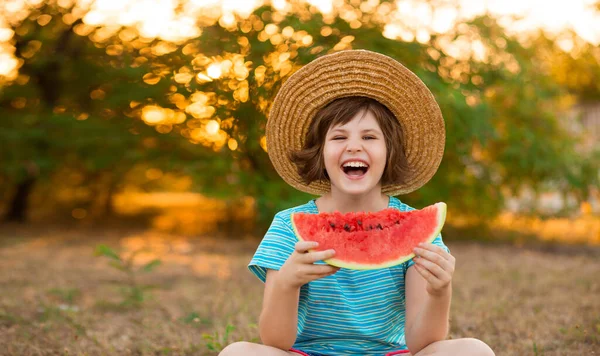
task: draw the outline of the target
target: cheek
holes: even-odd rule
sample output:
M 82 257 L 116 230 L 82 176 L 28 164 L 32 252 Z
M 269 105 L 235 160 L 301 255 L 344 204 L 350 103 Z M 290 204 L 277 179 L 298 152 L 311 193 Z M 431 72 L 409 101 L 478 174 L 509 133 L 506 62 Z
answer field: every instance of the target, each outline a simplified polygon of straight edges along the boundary
M 373 151 L 373 153 L 379 165 L 385 166 L 387 159 L 387 153 L 386 146 L 384 145 L 380 145 L 376 147 L 375 147 Z
M 336 154 L 335 148 L 330 145 L 325 145 L 324 149 L 323 150 L 323 156 L 326 169 L 331 169 L 334 167 L 333 166 L 337 165 L 338 158 Z
M 331 144 L 327 145 L 326 143 L 323 150 L 323 153 L 326 158 L 331 160 L 335 159 L 335 160 L 339 159 L 340 155 L 340 152 L 344 150 L 343 149 L 342 147 L 341 149 L 339 145 Z

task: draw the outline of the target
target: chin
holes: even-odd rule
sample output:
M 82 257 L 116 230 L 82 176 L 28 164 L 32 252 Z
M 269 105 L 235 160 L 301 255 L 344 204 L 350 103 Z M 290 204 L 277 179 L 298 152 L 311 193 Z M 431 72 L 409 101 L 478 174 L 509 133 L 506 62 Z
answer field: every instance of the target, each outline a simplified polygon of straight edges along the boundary
M 379 184 L 380 179 L 376 177 L 380 177 L 383 172 L 379 173 L 377 169 L 371 172 L 367 172 L 361 179 L 350 179 L 343 172 L 340 174 L 330 178 L 330 180 L 339 192 L 345 194 L 352 196 L 359 196 L 368 194 L 381 187 Z
M 341 185 L 337 185 L 339 191 L 349 195 L 357 196 L 366 194 L 370 192 L 377 187 L 374 185 L 366 185 L 358 187 L 352 187 Z

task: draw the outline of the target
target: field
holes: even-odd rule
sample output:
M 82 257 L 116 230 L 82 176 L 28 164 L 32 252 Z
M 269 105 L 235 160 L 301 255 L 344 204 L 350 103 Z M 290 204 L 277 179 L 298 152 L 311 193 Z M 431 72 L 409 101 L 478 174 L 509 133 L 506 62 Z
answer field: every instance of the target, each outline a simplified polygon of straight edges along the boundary
M 246 266 L 259 240 L 250 236 L 233 239 L 221 236 L 191 237 L 140 229 L 23 227 L 3 226 L 0 235 L 0 355 L 213 355 L 230 341 L 258 339 L 256 324 L 262 297 L 262 284 L 246 270 Z M 485 341 L 500 355 L 600 355 L 600 251 L 597 247 L 542 245 L 520 246 L 449 241 L 448 245 L 457 259 L 451 320 L 451 338 L 476 337 Z M 107 248 L 104 255 L 96 256 L 94 251 L 102 244 L 116 251 L 121 259 L 131 258 L 132 264 L 122 263 Z M 152 262 L 156 257 L 162 261 L 160 265 Z M 138 270 L 146 265 L 148 271 Z

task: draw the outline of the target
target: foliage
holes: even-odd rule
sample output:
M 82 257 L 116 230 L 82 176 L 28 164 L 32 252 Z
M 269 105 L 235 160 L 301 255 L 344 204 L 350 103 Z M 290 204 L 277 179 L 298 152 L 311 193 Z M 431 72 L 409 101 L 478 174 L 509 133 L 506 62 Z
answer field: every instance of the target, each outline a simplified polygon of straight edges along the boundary
M 161 260 L 157 259 L 152 260 L 136 270 L 134 266 L 134 261 L 136 256 L 144 250 L 137 250 L 132 253 L 126 258 L 122 257 L 109 247 L 103 244 L 96 246 L 95 256 L 104 256 L 110 260 L 109 265 L 125 274 L 127 278 L 123 283 L 122 289 L 123 297 L 122 306 L 140 306 L 144 301 L 148 299 L 149 294 L 148 290 L 153 286 L 146 285 L 142 285 L 137 282 L 137 276 L 141 273 L 147 273 L 152 272 L 155 268 L 161 264 Z
M 231 332 L 235 330 L 234 326 L 228 323 L 222 336 L 217 330 L 212 334 L 207 333 L 203 334 L 203 339 L 205 340 L 206 346 L 210 351 L 219 352 L 229 344 L 229 340 Z
M 526 41 L 512 36 L 489 14 L 459 24 L 444 34 L 431 34 L 429 41 L 405 40 L 383 36 L 394 5 L 388 1 L 375 5 L 346 0 L 329 15 L 323 15 L 305 2 L 291 2 L 287 11 L 279 11 L 269 5 L 258 7 L 248 16 L 232 15 L 227 18 L 202 14 L 198 19 L 199 35 L 177 42 L 141 36 L 134 27 L 111 28 L 86 24 L 82 9 L 47 1 L 31 8 L 27 16 L 9 21 L 15 33 L 10 41 L 21 64 L 15 78 L 0 80 L 0 139 L 4 143 L 0 155 L 0 180 L 27 197 L 24 181 L 45 184 L 65 166 L 83 172 L 87 182 L 103 180 L 112 193 L 134 165 L 145 165 L 193 177 L 195 191 L 227 199 L 254 196 L 260 221 L 264 228 L 277 210 L 306 201 L 310 196 L 291 189 L 277 176 L 266 154 L 264 131 L 271 102 L 282 82 L 303 65 L 324 54 L 350 48 L 371 49 L 394 57 L 416 73 L 433 92 L 445 116 L 447 135 L 445 157 L 436 176 L 426 186 L 402 199 L 418 207 L 445 200 L 451 209 L 484 217 L 492 216 L 502 208 L 505 194 L 516 194 L 524 187 L 554 186 L 564 191 L 574 191 L 580 200 L 588 199 L 589 187 L 598 184 L 598 153 L 577 150 L 580 139 L 569 131 L 568 112 L 575 103 L 598 100 L 600 78 L 598 49 L 574 37 L 578 56 L 561 51 L 554 40 L 540 32 Z M 39 19 L 49 14 L 48 22 Z

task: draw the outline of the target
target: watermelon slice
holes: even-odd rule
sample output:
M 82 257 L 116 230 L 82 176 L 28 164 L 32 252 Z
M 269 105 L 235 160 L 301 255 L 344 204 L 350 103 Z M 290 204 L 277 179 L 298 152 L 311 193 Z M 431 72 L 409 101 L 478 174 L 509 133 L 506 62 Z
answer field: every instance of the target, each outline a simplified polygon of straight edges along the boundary
M 363 270 L 386 268 L 400 264 L 414 257 L 413 248 L 420 243 L 431 243 L 441 231 L 445 221 L 446 213 L 446 203 L 440 202 L 422 209 L 403 212 L 392 208 L 388 208 L 374 213 L 356 212 L 343 214 L 339 212 L 314 214 L 304 213 L 292 213 L 291 220 L 295 233 L 299 240 L 316 241 L 319 245 L 314 251 L 333 249 L 336 251 L 336 257 L 323 261 L 331 265 L 350 269 Z

